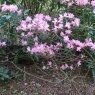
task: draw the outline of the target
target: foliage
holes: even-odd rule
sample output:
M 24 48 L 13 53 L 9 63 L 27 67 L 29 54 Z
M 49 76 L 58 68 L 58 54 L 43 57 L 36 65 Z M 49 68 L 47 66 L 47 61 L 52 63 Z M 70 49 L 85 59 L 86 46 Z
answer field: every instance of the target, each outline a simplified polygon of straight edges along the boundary
M 12 71 L 7 68 L 3 67 L 0 67 L 0 80 L 3 81 L 7 81 L 13 78 L 18 78 L 18 76 L 21 75 L 17 72 Z
M 0 0 L 0 4 L 4 4 L 2 3 L 6 2 L 10 4 L 16 3 L 17 0 Z
M 25 63 L 29 60 L 34 63 L 40 63 L 44 64 L 43 69 L 47 69 L 50 68 L 52 69 L 56 67 L 58 71 L 59 70 L 72 70 L 76 67 L 82 66 L 82 63 L 85 63 L 87 67 L 91 69 L 95 67 L 95 63 L 94 59 L 95 53 L 94 55 L 95 47 L 95 8 L 94 1 L 89 2 L 88 0 L 83 0 L 83 3 L 81 0 L 69 1 L 60 1 L 48 0 L 50 1 L 42 0 L 21 0 L 19 1 L 12 1 L 12 3 L 16 3 L 18 5 L 11 4 L 7 5 L 5 2 L 2 6 L 2 11 L 0 17 L 0 27 L 2 30 L 2 32 L 0 32 L 1 48 L 1 53 L 5 53 L 5 55 L 8 55 L 8 59 L 12 58 L 11 59 L 10 61 L 14 61 L 16 63 L 22 63 L 21 60 L 25 61 Z M 64 10 L 62 14 L 56 14 L 55 9 L 57 12 L 62 9 L 63 10 Z M 49 7 L 45 8 L 45 5 L 46 7 L 48 3 Z

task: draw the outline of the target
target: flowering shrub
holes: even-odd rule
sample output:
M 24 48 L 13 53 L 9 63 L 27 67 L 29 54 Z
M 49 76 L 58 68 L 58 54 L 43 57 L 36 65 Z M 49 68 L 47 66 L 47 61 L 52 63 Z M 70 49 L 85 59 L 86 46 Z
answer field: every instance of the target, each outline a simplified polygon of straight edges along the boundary
M 32 16 L 22 16 L 23 12 L 15 5 L 6 5 L 6 3 L 2 5 L 2 12 L 1 21 L 2 19 L 2 18 L 6 18 L 4 25 L 2 27 L 8 26 L 7 31 L 9 32 L 2 35 L 6 35 L 6 38 L 1 37 L 3 38 L 1 39 L 6 39 L 6 42 L 1 42 L 1 46 L 16 44 L 23 46 L 20 48 L 25 52 L 32 55 L 36 55 L 36 57 L 42 57 L 46 59 L 48 64 L 46 65 L 48 66 L 43 66 L 43 69 L 47 69 L 49 67 L 53 68 L 52 67 L 54 62 L 57 62 L 53 59 L 56 58 L 57 58 L 58 55 L 62 54 L 64 55 L 64 59 L 67 55 L 71 56 L 71 60 L 68 62 L 59 61 L 57 61 L 61 63 L 56 64 L 56 68 L 59 69 L 64 70 L 69 69 L 73 70 L 75 66 L 79 66 L 83 64 L 81 63 L 84 62 L 91 67 L 89 64 L 89 62 L 93 64 L 94 66 L 94 59 L 93 59 L 95 48 L 95 35 L 94 31 L 95 25 L 94 26 L 95 20 L 95 8 L 94 10 L 95 5 L 95 1 L 93 0 L 91 2 L 87 0 L 76 0 L 74 1 L 62 0 L 59 2 L 63 3 L 64 7 L 65 7 L 65 11 L 57 17 L 55 18 L 48 15 L 45 15 L 41 13 L 35 15 L 31 17 Z M 66 58 L 66 60 L 70 60 L 68 59 Z M 69 52 L 70 50 L 71 52 L 71 53 Z M 40 61 L 43 62 L 43 60 Z M 12 28 L 12 33 L 11 31 Z M 89 54 L 90 51 L 90 56 Z M 14 33 L 14 37 L 13 35 Z M 61 51 L 62 49 L 62 53 Z M 65 52 L 66 50 L 66 54 Z

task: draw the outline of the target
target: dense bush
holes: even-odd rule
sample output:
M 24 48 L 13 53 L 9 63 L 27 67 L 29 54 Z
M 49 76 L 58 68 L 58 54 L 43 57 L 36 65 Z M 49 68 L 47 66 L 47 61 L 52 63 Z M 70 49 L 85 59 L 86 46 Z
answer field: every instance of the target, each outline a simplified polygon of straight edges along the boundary
M 76 67 L 83 66 L 87 67 L 91 69 L 94 76 L 95 69 L 94 71 L 95 65 L 94 61 L 95 62 L 94 58 L 95 54 L 95 28 L 95 1 L 81 0 L 70 1 L 66 0 L 60 0 L 55 3 L 63 6 L 61 7 L 64 11 L 60 14 L 55 16 L 56 13 L 51 16 L 49 15 L 49 10 L 45 10 L 48 12 L 46 15 L 43 8 L 41 8 L 41 4 L 39 3 L 36 7 L 34 11 L 31 11 L 27 13 L 25 9 L 30 9 L 30 7 L 19 9 L 17 5 L 12 4 L 8 5 L 5 3 L 1 6 L 0 23 L 0 29 L 1 27 L 2 31 L 0 34 L 0 40 L 1 38 L 0 47 L 1 52 L 2 56 L 4 54 L 8 55 L 9 60 L 12 61 L 17 62 L 18 58 L 22 58 L 19 56 L 24 54 L 27 56 L 22 59 L 29 58 L 32 62 L 37 63 L 42 63 L 44 64 L 43 69 L 54 68 L 58 70 L 72 70 L 76 68 Z M 27 0 L 26 4 L 30 3 Z M 37 9 L 38 7 L 39 5 L 39 9 Z M 35 2 L 30 1 L 33 3 Z M 38 1 L 41 2 L 43 1 Z M 39 13 L 42 12 L 44 13 Z

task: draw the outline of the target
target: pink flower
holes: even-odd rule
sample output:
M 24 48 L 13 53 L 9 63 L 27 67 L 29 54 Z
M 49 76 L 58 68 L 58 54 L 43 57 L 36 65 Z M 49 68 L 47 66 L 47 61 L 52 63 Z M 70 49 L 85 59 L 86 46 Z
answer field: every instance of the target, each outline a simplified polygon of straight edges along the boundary
M 71 26 L 70 22 L 66 22 L 65 28 L 66 26 L 69 30 L 71 27 Z
M 64 16 L 60 14 L 58 20 L 59 23 L 62 23 L 63 19 Z
M 22 31 L 21 36 L 24 37 L 25 35 L 24 31 L 23 33 Z
M 53 19 L 55 20 L 51 22 L 55 23 L 54 24 L 55 26 L 57 22 L 58 24 L 58 19 L 56 18 Z
M 31 51 L 30 47 L 27 47 L 27 52 L 31 52 Z
M 46 68 L 46 66 L 43 66 L 42 69 L 45 70 Z
M 0 42 L 0 46 L 6 46 L 6 42 Z
M 10 5 L 9 7 L 9 11 L 12 12 L 17 12 L 18 8 L 16 5 Z
M 48 50 L 49 54 L 50 55 L 54 55 L 54 51 L 51 49 Z
M 32 21 L 31 17 L 27 16 L 26 18 L 26 22 L 31 22 Z
M 69 67 L 68 64 L 65 64 L 65 68 L 68 68 Z
M 10 5 L 6 5 L 6 4 L 5 2 L 2 6 L 2 11 L 8 11 L 13 13 L 18 11 L 18 7 L 17 6 L 12 4 Z
M 77 47 L 77 50 L 75 51 L 81 51 L 81 47 Z
M 65 33 L 67 34 L 71 34 L 73 32 L 70 30 L 66 30 Z
M 59 24 L 58 27 L 59 29 L 63 29 L 63 24 Z
M 7 11 L 11 10 L 10 9 L 10 6 L 8 4 L 7 6 L 5 2 L 2 6 L 2 12 Z
M 50 21 L 51 21 L 51 17 L 48 15 L 46 15 L 45 18 L 45 20 Z
M 95 50 L 95 42 L 91 47 L 92 50 Z
M 86 45 L 78 40 L 72 40 L 72 41 L 75 45 L 80 47 L 82 48 Z
M 65 43 L 69 42 L 69 37 L 68 36 L 64 36 L 64 41 Z
M 69 66 L 70 69 L 73 70 L 73 66 Z
M 21 40 L 22 45 L 27 45 L 27 41 L 23 40 Z
M 95 4 L 95 0 L 92 0 L 91 3 L 91 4 L 94 8 Z
M 68 17 L 68 13 L 65 12 L 63 15 L 66 19 Z
M 70 43 L 67 43 L 67 48 L 69 49 L 73 49 L 74 47 L 74 45 Z
M 80 24 L 80 19 L 79 18 L 75 18 L 74 21 L 73 25 L 75 26 L 79 26 Z
M 38 38 L 37 35 L 34 39 L 35 42 L 38 42 Z
M 22 10 L 18 10 L 17 13 L 19 15 L 21 15 L 22 14 Z
M 50 61 L 49 60 L 48 64 L 51 68 L 52 65 L 52 62 Z
M 66 69 L 64 65 L 63 64 L 60 68 L 60 69 L 65 70 Z
M 27 26 L 27 29 L 32 30 L 32 24 L 29 23 Z
M 80 6 L 89 4 L 89 1 L 87 0 L 76 0 L 77 5 L 81 5 Z
M 70 2 L 68 3 L 68 7 L 70 7 L 74 4 L 71 2 Z
M 42 30 L 43 32 L 48 31 L 49 31 L 49 25 L 46 21 L 42 21 L 39 25 L 38 30 Z
M 27 37 L 32 37 L 33 35 L 33 33 L 32 32 L 28 32 Z
M 77 65 L 80 66 L 81 64 L 81 60 L 78 60 Z
M 27 26 L 25 24 L 21 24 L 21 30 L 26 31 L 27 30 Z
M 68 18 L 74 18 L 74 15 L 72 13 L 68 13 Z
M 60 34 L 61 37 L 64 37 L 65 35 L 62 31 Z
M 71 13 L 66 13 L 66 12 L 63 14 L 65 18 L 74 18 L 74 15 Z
M 25 86 L 29 84 L 25 82 L 24 84 Z
M 39 18 L 39 20 L 44 18 L 44 15 L 42 14 L 37 14 L 36 13 L 35 18 Z

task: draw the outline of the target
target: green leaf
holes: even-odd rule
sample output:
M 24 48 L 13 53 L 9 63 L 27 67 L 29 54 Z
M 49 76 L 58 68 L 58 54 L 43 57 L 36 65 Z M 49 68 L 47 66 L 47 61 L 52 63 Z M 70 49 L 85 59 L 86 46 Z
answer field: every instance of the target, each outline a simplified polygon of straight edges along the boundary
M 94 68 L 90 71 L 92 71 L 92 73 L 94 81 L 95 83 L 95 68 Z

